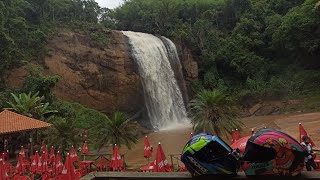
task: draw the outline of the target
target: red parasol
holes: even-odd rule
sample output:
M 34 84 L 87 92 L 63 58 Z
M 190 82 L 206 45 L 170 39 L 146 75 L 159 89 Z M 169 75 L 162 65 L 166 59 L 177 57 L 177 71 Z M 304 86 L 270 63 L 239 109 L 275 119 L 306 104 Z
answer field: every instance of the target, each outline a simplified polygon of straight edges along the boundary
M 113 155 L 111 160 L 110 167 L 114 170 L 112 171 L 121 170 L 124 168 L 122 160 L 120 155 L 119 152 L 117 145 L 115 144 L 113 152 Z
M 25 152 L 23 146 L 21 146 L 21 151 L 20 149 L 19 156 L 20 154 L 23 158 L 24 160 L 25 156 Z
M 24 167 L 23 166 L 23 155 L 20 154 L 18 158 L 18 161 L 16 167 L 16 171 L 19 173 L 25 173 L 26 171 Z
M 62 159 L 60 155 L 60 153 L 58 150 L 55 158 L 55 165 L 54 170 L 56 174 L 61 174 L 63 169 Z
M 190 139 L 193 137 L 193 133 L 191 132 L 189 136 L 189 140 Z
M 85 140 L 85 142 L 82 149 L 81 153 L 85 155 L 86 153 L 87 155 L 89 151 L 88 150 L 87 142 Z
M 36 151 L 36 156 L 37 156 L 39 157 L 35 157 L 38 159 L 37 164 L 37 171 L 36 169 L 37 173 L 42 173 L 42 156 L 39 156 L 38 151 L 37 153 Z
M 244 153 L 246 145 L 248 140 L 251 136 L 246 136 L 237 140 L 232 144 L 229 146 L 234 149 L 238 148 L 242 154 Z
M 160 142 L 159 142 L 156 155 L 155 168 L 154 166 L 153 172 L 169 172 L 171 171 L 171 167 L 169 165 L 165 155 L 161 146 Z
M 32 173 L 36 173 L 37 168 L 37 164 L 38 160 L 36 155 L 32 155 L 30 158 L 31 161 L 30 170 Z M 37 150 L 36 153 L 38 153 Z
M 76 177 L 75 168 L 71 159 L 71 157 L 68 152 L 65 162 L 65 164 L 64 164 L 61 176 L 61 178 L 59 179 L 64 180 L 73 180 L 77 179 Z
M 239 140 L 241 137 L 240 131 L 237 129 L 236 128 L 235 135 L 235 140 Z
M 236 142 L 235 141 L 235 131 L 232 129 L 231 133 L 232 143 Z
M 71 162 L 73 163 L 78 161 L 79 159 L 76 153 L 74 146 L 72 146 L 71 149 L 70 154 Z
M 47 163 L 50 159 L 49 158 L 49 154 L 47 144 L 44 149 L 44 153 L 43 151 L 44 155 L 44 157 L 47 161 Z
M 48 154 L 44 151 L 41 156 L 42 164 L 42 174 L 44 172 L 48 172 L 49 169 L 48 164 Z
M 312 141 L 310 137 L 306 131 L 303 127 L 301 123 L 299 123 L 299 127 L 300 137 L 300 143 L 303 142 L 303 138 L 302 140 L 303 136 L 308 136 L 310 140 L 311 146 L 316 146 L 314 142 Z
M 43 152 L 45 150 L 45 146 L 46 146 L 44 142 L 44 140 L 41 145 L 40 152 Z
M 5 166 L 5 161 L 2 159 L 0 159 L 0 180 L 9 180 L 8 174 L 6 170 L 6 166 L 5 168 L 6 164 Z
M 144 151 L 144 157 L 148 159 L 152 156 L 152 148 L 151 148 L 149 140 L 147 136 L 145 136 Z
M 54 154 L 55 151 L 53 145 L 50 150 L 49 161 L 52 165 L 53 164 L 55 159 L 54 160 L 55 156 L 55 152 Z

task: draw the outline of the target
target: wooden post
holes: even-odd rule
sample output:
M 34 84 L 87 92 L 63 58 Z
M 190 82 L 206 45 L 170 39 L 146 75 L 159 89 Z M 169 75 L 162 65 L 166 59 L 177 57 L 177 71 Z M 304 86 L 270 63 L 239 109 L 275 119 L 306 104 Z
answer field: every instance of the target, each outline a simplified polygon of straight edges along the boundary
M 172 154 L 170 154 L 171 164 L 173 168 L 173 172 L 174 171 L 174 167 Z
M 33 132 L 31 132 L 29 138 L 30 146 L 29 157 L 32 156 L 33 150 L 33 142 L 32 135 L 33 137 Z
M 122 155 L 123 162 L 124 166 L 124 170 L 126 170 L 126 165 L 124 155 Z

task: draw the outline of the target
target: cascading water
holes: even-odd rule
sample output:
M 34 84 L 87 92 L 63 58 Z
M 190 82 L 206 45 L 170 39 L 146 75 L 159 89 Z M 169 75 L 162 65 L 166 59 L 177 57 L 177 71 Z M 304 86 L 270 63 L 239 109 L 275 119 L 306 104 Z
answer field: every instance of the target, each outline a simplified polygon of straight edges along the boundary
M 138 64 L 140 76 L 142 77 L 142 82 L 144 90 L 145 101 L 150 121 L 153 127 L 161 130 L 178 128 L 183 125 L 189 125 L 189 121 L 187 117 L 186 109 L 183 100 L 182 95 L 180 90 L 169 60 L 170 56 L 169 53 L 173 53 L 172 51 L 168 52 L 167 48 L 161 39 L 150 34 L 127 31 L 122 32 L 128 37 L 131 47 L 133 55 Z M 171 57 L 179 57 L 176 55 L 171 55 Z M 174 53 L 178 54 L 175 49 Z M 171 46 L 175 46 L 172 42 Z

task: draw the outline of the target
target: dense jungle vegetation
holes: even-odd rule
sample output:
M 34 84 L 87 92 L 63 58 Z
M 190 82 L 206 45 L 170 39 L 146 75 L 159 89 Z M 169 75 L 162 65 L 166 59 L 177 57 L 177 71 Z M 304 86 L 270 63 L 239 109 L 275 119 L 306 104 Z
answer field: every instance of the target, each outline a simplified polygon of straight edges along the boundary
M 107 14 L 114 23 L 103 23 L 117 29 L 139 31 L 166 36 L 191 49 L 193 54 L 198 57 L 200 72 L 200 79 L 194 86 L 196 92 L 203 88 L 208 89 L 221 89 L 233 94 L 237 94 L 240 99 L 265 97 L 270 98 L 295 97 L 299 95 L 313 94 L 318 92 L 320 72 L 320 2 L 315 0 L 188 0 L 132 0 L 126 2 L 123 6 Z
M 291 96 L 302 95 L 317 89 L 319 85 L 320 51 L 320 4 L 318 0 L 201 0 L 197 1 L 189 0 L 128 0 L 120 7 L 114 10 L 99 7 L 95 0 L 2 0 L 0 3 L 0 67 L 1 87 L 5 88 L 3 81 L 5 70 L 32 60 L 37 60 L 41 61 L 46 53 L 44 46 L 48 37 L 53 34 L 57 27 L 68 27 L 89 28 L 95 26 L 103 26 L 114 29 L 138 31 L 166 36 L 192 50 L 199 63 L 200 73 L 200 80 L 193 86 L 197 92 L 201 88 L 211 89 L 218 88 L 232 92 L 237 91 L 241 97 L 282 96 Z
M 273 98 L 285 98 L 315 96 L 319 93 L 320 65 L 320 0 L 314 0 L 128 0 L 121 6 L 113 10 L 102 8 L 93 0 L 0 0 L 0 78 L 1 98 L 0 107 L 5 107 L 11 97 L 4 82 L 5 73 L 12 68 L 34 61 L 42 63 L 46 53 L 45 45 L 49 37 L 54 35 L 55 31 L 61 27 L 66 28 L 89 29 L 93 27 L 104 27 L 112 29 L 138 31 L 165 36 L 191 50 L 199 64 L 199 80 L 193 84 L 193 88 L 196 93 L 203 89 L 211 90 L 216 89 L 235 95 L 239 102 L 244 103 L 246 99 Z M 44 101 L 50 103 L 50 107 L 58 107 L 67 109 L 66 113 L 80 109 L 66 103 L 56 100 L 52 97 L 51 90 L 59 78 L 39 75 L 40 72 L 31 71 L 23 88 L 13 92 L 39 92 L 39 96 L 45 96 Z M 93 35 L 96 42 L 106 41 L 105 37 Z

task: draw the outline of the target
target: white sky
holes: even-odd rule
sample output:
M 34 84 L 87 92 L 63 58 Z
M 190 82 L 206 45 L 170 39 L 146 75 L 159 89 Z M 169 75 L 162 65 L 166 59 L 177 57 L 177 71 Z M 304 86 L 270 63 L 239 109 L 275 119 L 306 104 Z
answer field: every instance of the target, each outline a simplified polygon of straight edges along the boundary
M 122 1 L 124 0 L 96 0 L 96 1 L 99 5 L 101 7 L 106 7 L 110 9 L 111 9 L 115 8 L 123 3 Z

